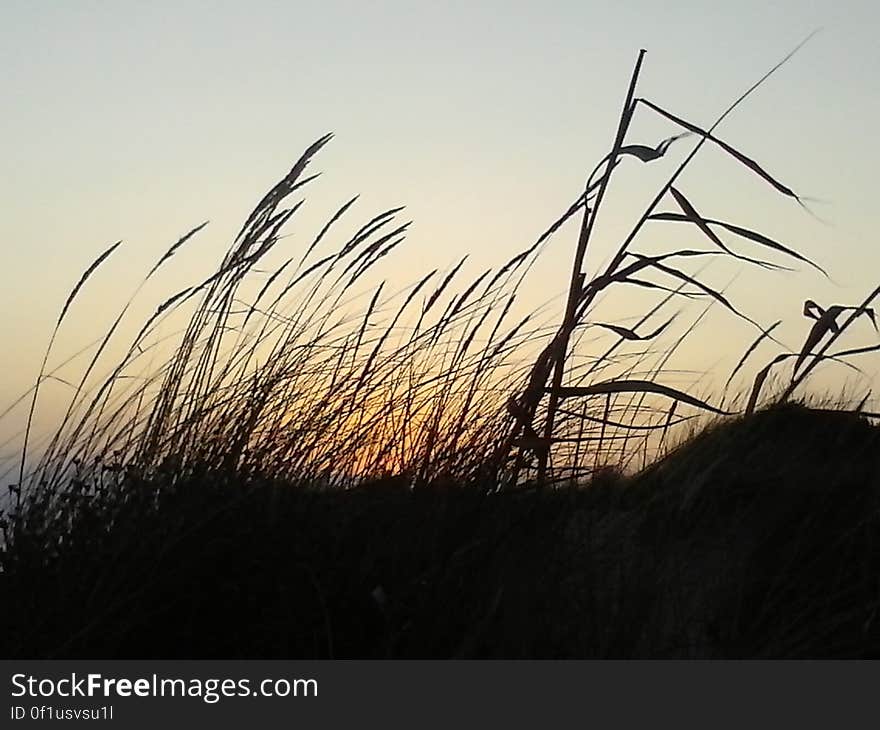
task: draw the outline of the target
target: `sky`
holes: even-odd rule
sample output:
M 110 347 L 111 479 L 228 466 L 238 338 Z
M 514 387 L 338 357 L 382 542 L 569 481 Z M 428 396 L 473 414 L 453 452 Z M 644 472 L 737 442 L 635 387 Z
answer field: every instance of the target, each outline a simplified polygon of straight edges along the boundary
M 336 135 L 312 165 L 324 174 L 308 188 L 308 203 L 291 228 L 291 252 L 345 200 L 360 192 L 356 215 L 362 221 L 391 206 L 406 205 L 406 218 L 414 221 L 406 248 L 385 267 L 386 276 L 403 285 L 468 253 L 474 271 L 502 262 L 529 244 L 577 197 L 587 173 L 609 148 L 638 49 L 647 49 L 638 94 L 706 127 L 726 106 L 812 30 L 822 31 L 720 127 L 718 132 L 799 193 L 814 199 L 811 216 L 715 149 L 701 152 L 680 182 L 702 213 L 756 228 L 816 259 L 829 270 L 831 281 L 809 270 L 782 275 L 720 267 L 707 274 L 763 323 L 785 319 L 781 334 L 795 347 L 810 324 L 800 315 L 804 299 L 853 305 L 880 282 L 880 251 L 875 232 L 880 103 L 875 72 L 880 65 L 880 10 L 875 2 L 811 0 L 714 2 L 398 2 L 125 2 L 0 0 L 1 199 L 0 338 L 5 358 L 0 403 L 7 403 L 32 384 L 58 311 L 82 270 L 109 244 L 122 238 L 124 245 L 90 282 L 59 341 L 58 357 L 71 353 L 116 312 L 150 264 L 171 242 L 203 220 L 211 221 L 162 282 L 164 294 L 211 271 L 248 211 L 312 141 L 329 131 Z M 586 267 L 598 267 L 687 148 L 685 141 L 666 159 L 641 170 L 633 159 L 613 187 Z M 756 333 L 737 321 L 718 316 L 687 353 L 693 367 L 722 379 Z M 526 306 L 561 303 L 577 231 L 570 226 L 554 239 L 528 281 Z M 633 124 L 629 140 L 653 145 L 678 130 L 641 109 Z M 620 322 L 639 313 L 623 300 L 610 306 Z M 148 313 L 161 295 L 141 305 Z

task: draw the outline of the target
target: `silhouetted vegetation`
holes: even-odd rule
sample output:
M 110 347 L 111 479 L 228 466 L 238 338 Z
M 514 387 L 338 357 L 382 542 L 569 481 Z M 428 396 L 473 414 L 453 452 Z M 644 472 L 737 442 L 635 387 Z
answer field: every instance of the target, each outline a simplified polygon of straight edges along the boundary
M 487 484 L 436 485 L 412 491 L 389 479 L 350 490 L 304 488 L 254 475 L 242 478 L 207 470 L 170 483 L 124 477 L 120 490 L 99 492 L 67 511 L 68 524 L 22 532 L 3 559 L 4 655 L 67 657 L 848 657 L 880 655 L 880 550 L 880 430 L 859 417 L 792 406 L 771 409 L 705 430 L 639 476 L 627 478 L 607 471 L 589 488 L 492 492 Z
M 705 129 L 636 95 L 640 54 L 610 152 L 596 166 L 574 204 L 533 243 L 500 266 L 464 280 L 464 260 L 390 295 L 376 276 L 382 260 L 405 241 L 400 207 L 385 211 L 340 238 L 336 233 L 357 200 L 346 201 L 300 251 L 276 266 L 261 269 L 304 201 L 286 202 L 312 179 L 304 171 L 330 137 L 317 140 L 255 207 L 215 271 L 161 302 L 104 375 L 98 375 L 139 292 L 205 224 L 194 228 L 159 256 L 69 386 L 74 393 L 56 429 L 41 441 L 31 432 L 42 388 L 68 362 L 49 364 L 57 334 L 75 309 L 80 291 L 121 244 L 109 246 L 77 280 L 61 309 L 35 383 L 17 403 L 26 407 L 21 450 L 4 515 L 0 568 L 6 657 L 577 657 L 874 656 L 878 654 L 880 441 L 866 395 L 852 411 L 798 405 L 796 392 L 820 363 L 838 364 L 880 350 L 880 344 L 829 350 L 862 319 L 877 325 L 872 305 L 880 286 L 856 306 L 804 304 L 804 315 L 814 321 L 801 347 L 789 349 L 764 326 L 686 264 L 714 257 L 775 271 L 786 267 L 739 251 L 738 245 L 825 272 L 807 257 L 761 232 L 701 215 L 675 181 L 704 144 L 713 144 L 793 203 L 804 205 L 796 192 L 716 134 L 716 128 L 779 64 Z M 727 382 L 771 341 L 781 352 L 757 373 L 743 412 L 662 382 L 668 360 L 712 306 L 751 324 L 756 333 Z M 603 269 L 588 274 L 586 252 L 610 180 L 625 160 L 656 164 L 685 136 L 697 140 Z M 578 213 L 581 223 L 564 314 L 555 328 L 514 312 L 524 279 L 548 240 Z M 642 254 L 635 247 L 647 222 L 685 223 L 703 236 L 709 247 Z M 593 313 L 599 295 L 636 288 L 659 297 L 635 324 L 608 323 Z M 677 132 L 654 146 L 627 142 L 629 123 L 640 108 L 676 124 Z M 669 452 L 682 424 L 707 411 L 721 418 Z M 703 304 L 700 313 L 663 347 L 681 313 L 667 310 L 679 301 Z M 793 368 L 772 395 L 765 394 L 785 363 Z M 679 212 L 659 211 L 666 200 Z

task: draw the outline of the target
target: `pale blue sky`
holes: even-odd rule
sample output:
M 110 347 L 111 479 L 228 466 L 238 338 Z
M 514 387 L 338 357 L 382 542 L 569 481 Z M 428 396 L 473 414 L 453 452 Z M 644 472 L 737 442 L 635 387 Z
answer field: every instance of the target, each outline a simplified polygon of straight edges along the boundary
M 81 270 L 104 246 L 122 237 L 126 245 L 89 288 L 77 313 L 84 328 L 110 313 L 151 260 L 179 235 L 206 218 L 213 222 L 165 281 L 165 292 L 209 269 L 247 211 L 310 142 L 328 130 L 338 135 L 314 164 L 325 173 L 310 192 L 307 209 L 292 231 L 312 229 L 348 196 L 361 192 L 360 218 L 401 203 L 415 221 L 408 248 L 386 270 L 405 284 L 430 267 L 443 266 L 470 251 L 476 268 L 500 262 L 530 242 L 576 195 L 586 172 L 607 150 L 637 50 L 648 49 L 639 94 L 704 125 L 811 30 L 825 29 L 721 128 L 720 133 L 801 193 L 828 201 L 814 208 L 831 226 L 817 222 L 714 151 L 701 155 L 682 183 L 702 212 L 762 229 L 826 263 L 839 287 L 815 277 L 740 277 L 734 290 L 751 313 L 767 321 L 789 318 L 792 343 L 805 327 L 798 313 L 806 295 L 825 303 L 853 303 L 880 281 L 880 253 L 875 231 L 880 103 L 875 73 L 880 64 L 880 12 L 874 2 L 812 0 L 713 2 L 318 2 L 48 2 L 0 0 L 2 215 L 0 219 L 0 335 L 7 362 L 0 398 L 4 403 L 32 380 L 58 308 Z M 594 254 L 600 262 L 638 203 L 670 169 L 668 165 L 620 186 Z M 575 231 L 556 240 L 530 282 L 536 304 L 562 291 Z M 721 320 L 693 362 L 708 366 L 727 345 L 738 353 L 753 335 L 738 324 Z M 655 143 L 676 130 L 645 115 L 633 125 L 633 140 Z M 61 345 L 70 352 L 83 333 L 75 329 Z

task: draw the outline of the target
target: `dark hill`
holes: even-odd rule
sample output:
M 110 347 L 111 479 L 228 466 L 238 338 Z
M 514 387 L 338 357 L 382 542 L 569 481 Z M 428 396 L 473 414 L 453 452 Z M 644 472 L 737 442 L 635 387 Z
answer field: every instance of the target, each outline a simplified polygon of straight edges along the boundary
M 787 406 L 710 426 L 635 478 L 609 477 L 579 490 L 531 490 L 494 494 L 488 484 L 419 489 L 375 488 L 338 492 L 214 473 L 141 481 L 131 478 L 46 520 L 44 506 L 34 503 L 25 518 L 9 525 L 0 578 L 4 615 L 3 654 L 8 657 L 635 657 L 880 657 L 880 429 L 851 414 Z

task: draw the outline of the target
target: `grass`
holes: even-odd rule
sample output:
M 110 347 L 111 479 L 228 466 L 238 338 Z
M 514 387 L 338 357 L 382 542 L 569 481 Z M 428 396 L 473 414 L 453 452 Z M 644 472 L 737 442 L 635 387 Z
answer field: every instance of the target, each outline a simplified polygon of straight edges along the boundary
M 705 129 L 637 95 L 640 53 L 610 152 L 596 166 L 574 204 L 531 245 L 499 266 L 466 279 L 465 259 L 394 292 L 381 277 L 382 262 L 406 241 L 401 207 L 384 211 L 342 236 L 357 199 L 347 200 L 290 259 L 268 263 L 304 200 L 295 198 L 315 176 L 305 172 L 331 136 L 318 139 L 258 203 L 213 272 L 159 303 L 108 368 L 106 361 L 126 330 L 128 310 L 146 285 L 205 225 L 196 226 L 158 257 L 69 384 L 73 394 L 56 428 L 41 441 L 32 431 L 43 385 L 67 364 L 50 365 L 56 336 L 75 310 L 78 294 L 122 243 L 107 247 L 77 280 L 60 311 L 33 388 L 2 415 L 24 408 L 21 447 L 4 519 L 0 562 L 7 657 L 562 657 L 877 656 L 877 530 L 880 451 L 866 396 L 853 411 L 799 405 L 797 392 L 820 362 L 840 365 L 880 349 L 876 344 L 830 351 L 860 321 L 873 319 L 877 289 L 856 306 L 805 304 L 812 326 L 801 348 L 791 348 L 704 278 L 693 262 L 733 259 L 742 266 L 784 271 L 785 266 L 741 250 L 825 270 L 787 245 L 741 225 L 702 216 L 676 180 L 705 143 L 717 146 L 780 194 L 803 206 L 794 190 L 716 134 L 719 123 L 790 57 L 791 53 Z M 756 334 L 729 378 L 746 369 L 759 348 L 774 342 L 781 352 L 758 372 L 743 412 L 664 382 L 670 358 L 713 307 L 750 323 Z M 602 270 L 590 271 L 587 253 L 602 203 L 624 161 L 658 165 L 687 136 L 697 140 Z M 528 272 L 549 241 L 578 213 L 582 217 L 565 310 L 558 326 L 515 312 Z M 693 226 L 709 247 L 644 254 L 637 247 L 647 222 Z M 634 324 L 601 321 L 595 307 L 600 297 L 634 287 L 658 297 Z M 631 142 L 626 134 L 637 109 L 659 115 L 679 127 L 656 146 Z M 668 447 L 699 412 L 718 418 L 672 451 Z M 677 303 L 698 304 L 698 314 L 664 345 L 680 321 Z M 794 365 L 787 382 L 778 373 L 785 362 Z
M 321 489 L 207 471 L 156 483 L 128 481 L 125 500 L 97 496 L 70 509 L 63 543 L 49 546 L 41 536 L 20 534 L 2 566 L 6 607 L 3 655 L 54 657 L 702 657 L 876 657 L 880 651 L 880 554 L 876 546 L 880 516 L 880 429 L 853 415 L 788 405 L 705 429 L 637 477 L 605 472 L 588 488 L 487 492 L 485 483 L 438 485 L 413 491 L 389 479 L 350 490 Z M 789 450 L 791 459 L 778 459 L 779 449 Z

